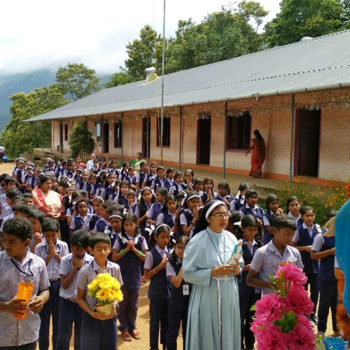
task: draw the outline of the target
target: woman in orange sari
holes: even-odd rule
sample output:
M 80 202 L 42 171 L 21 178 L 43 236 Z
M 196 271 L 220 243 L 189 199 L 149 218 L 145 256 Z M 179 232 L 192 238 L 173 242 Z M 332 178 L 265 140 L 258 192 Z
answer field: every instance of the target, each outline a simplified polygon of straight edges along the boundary
M 34 204 L 38 209 L 44 212 L 46 216 L 51 218 L 58 219 L 59 218 L 62 205 L 61 200 L 61 196 L 56 192 L 52 190 L 52 177 L 47 175 L 41 175 L 39 178 L 38 185 L 33 189 L 32 193 Z
M 262 166 L 266 158 L 266 151 L 265 142 L 263 138 L 258 129 L 257 129 L 253 132 L 255 137 L 251 140 L 251 144 L 249 148 L 246 153 L 246 155 L 250 153 L 250 151 L 252 151 L 251 160 L 251 167 L 249 175 L 255 178 L 260 178 L 262 174 Z

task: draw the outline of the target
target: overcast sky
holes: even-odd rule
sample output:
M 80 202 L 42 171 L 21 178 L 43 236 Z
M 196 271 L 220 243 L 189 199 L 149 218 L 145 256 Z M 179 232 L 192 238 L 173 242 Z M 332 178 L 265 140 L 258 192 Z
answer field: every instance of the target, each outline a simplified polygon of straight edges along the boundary
M 146 24 L 150 25 L 162 34 L 163 8 L 163 0 L 55 0 L 0 0 L 0 72 L 7 73 L 21 72 L 44 68 L 51 68 L 56 71 L 59 66 L 65 66 L 68 62 L 75 63 L 82 63 L 100 73 L 113 73 L 119 70 L 119 66 L 123 64 L 126 57 L 125 47 L 128 42 L 138 38 L 140 29 Z M 232 6 L 236 1 L 220 0 L 166 0 L 166 37 L 173 36 L 177 26 L 178 20 L 191 18 L 198 23 L 209 13 L 220 10 L 222 6 Z M 260 0 L 260 2 L 269 13 L 267 21 L 271 20 L 279 10 L 279 0 Z

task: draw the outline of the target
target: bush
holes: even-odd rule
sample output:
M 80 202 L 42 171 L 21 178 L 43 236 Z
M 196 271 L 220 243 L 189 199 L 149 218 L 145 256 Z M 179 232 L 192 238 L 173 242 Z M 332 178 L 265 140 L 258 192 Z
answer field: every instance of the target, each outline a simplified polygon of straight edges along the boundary
M 339 210 L 347 200 L 347 189 L 346 185 L 342 185 L 326 184 L 322 186 L 316 186 L 305 183 L 295 183 L 291 184 L 288 184 L 282 189 L 277 192 L 280 200 L 280 204 L 284 211 L 286 211 L 286 204 L 287 198 L 293 195 L 297 197 L 301 201 L 303 206 L 307 205 L 312 207 L 314 209 L 316 216 L 315 222 L 321 225 L 325 224 L 327 212 L 332 209 Z
M 69 144 L 71 148 L 72 154 L 72 158 L 75 159 L 79 154 L 82 159 L 86 159 L 88 154 L 92 153 L 95 148 L 95 142 L 92 136 L 92 134 L 89 130 L 86 122 L 77 122 L 72 132 L 69 137 Z

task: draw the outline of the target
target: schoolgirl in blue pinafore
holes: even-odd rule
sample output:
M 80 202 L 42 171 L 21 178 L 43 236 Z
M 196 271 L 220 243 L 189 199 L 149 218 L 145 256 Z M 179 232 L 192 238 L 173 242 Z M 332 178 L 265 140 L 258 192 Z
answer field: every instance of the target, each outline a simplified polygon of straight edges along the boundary
M 185 192 L 186 185 L 183 182 L 183 176 L 181 172 L 176 172 L 174 176 L 174 181 L 172 186 L 170 187 L 169 192 L 175 196 L 176 197 L 179 192 Z
M 147 253 L 144 268 L 144 272 L 145 278 L 150 279 L 150 283 L 148 291 L 148 297 L 150 300 L 150 349 L 154 350 L 158 349 L 159 327 L 161 324 L 160 331 L 160 342 L 163 346 L 163 350 L 165 350 L 166 346 L 168 322 L 168 302 L 170 297 L 166 274 L 166 267 L 169 257 L 167 246 L 170 240 L 170 227 L 165 224 L 158 226 L 154 234 L 154 237 L 157 243 L 156 246 Z
M 138 204 L 135 209 L 135 215 L 137 216 L 138 220 L 139 229 L 141 233 L 141 235 L 145 237 L 146 241 L 148 241 L 149 237 L 149 230 L 146 230 L 147 224 L 147 213 L 150 209 L 153 203 L 155 203 L 155 197 L 152 190 L 148 187 L 144 187 L 141 191 L 141 197 Z
M 259 241 L 262 241 L 263 236 L 267 234 L 268 234 L 267 228 L 271 225 L 270 224 L 267 218 L 266 214 L 262 208 L 258 206 L 258 195 L 256 190 L 252 189 L 251 189 L 246 192 L 245 198 L 246 202 L 246 203 L 241 209 L 239 212 L 242 218 L 247 215 L 251 215 L 253 216 L 260 221 L 259 225 L 259 229 L 257 237 Z
M 136 322 L 138 306 L 139 294 L 141 283 L 142 268 L 148 248 L 145 238 L 139 234 L 137 227 L 137 217 L 133 214 L 128 214 L 124 216 L 122 233 L 119 233 L 113 247 L 113 259 L 120 267 L 123 280 L 122 293 L 123 291 L 123 300 L 119 305 L 118 319 L 120 324 L 118 329 L 121 331 L 123 339 L 127 341 L 131 340 L 130 336 L 136 339 L 140 339 L 140 335 L 136 327 Z M 128 242 L 133 241 L 133 246 L 131 247 Z
M 177 237 L 184 235 L 191 237 L 193 237 L 196 220 L 194 214 L 194 210 L 198 210 L 200 203 L 200 196 L 194 192 L 189 192 L 188 196 L 187 196 L 183 205 L 184 209 L 180 215 L 180 219 L 178 228 L 177 233 Z M 197 216 L 198 218 L 198 213 Z
M 177 340 L 180 326 L 182 323 L 183 350 L 185 347 L 187 321 L 187 317 L 191 288 L 192 287 L 189 283 L 185 283 L 182 277 L 182 261 L 184 250 L 190 238 L 185 235 L 178 237 L 174 250 L 167 264 L 166 271 L 169 286 L 170 296 L 168 308 L 168 321 L 167 344 L 167 350 L 177 350 Z M 180 277 L 182 282 L 178 285 Z
M 158 187 L 156 191 L 155 198 L 156 196 L 156 202 L 152 204 L 148 213 L 147 218 L 148 216 L 147 222 L 152 225 L 156 225 L 158 215 L 160 214 L 166 201 L 168 192 L 166 188 L 164 187 Z
M 313 301 L 314 305 L 312 317 L 315 318 L 316 309 L 317 307 L 319 290 L 318 287 L 318 278 L 319 266 L 318 261 L 312 259 L 310 251 L 300 250 L 302 261 L 304 266 L 303 270 L 306 275 L 308 279 L 307 283 L 305 286 L 306 289 L 310 284 L 310 299 Z M 293 237 L 292 241 L 296 248 L 301 247 L 312 246 L 316 235 L 322 232 L 319 226 L 312 224 L 311 228 L 307 226 L 306 222 L 303 222 L 297 229 Z M 310 207 L 302 207 L 301 217 L 303 221 L 306 220 L 305 216 L 309 212 L 313 212 L 313 209 Z
M 231 212 L 233 210 L 238 211 L 244 206 L 245 202 L 245 194 L 248 189 L 249 189 L 249 185 L 248 184 L 243 182 L 244 183 L 240 183 L 237 194 L 236 195 L 234 199 L 231 203 L 230 208 Z
M 328 227 L 323 234 L 316 234 L 312 247 L 312 253 L 324 253 L 323 257 L 320 259 L 319 274 L 319 280 L 318 278 L 320 296 L 319 300 L 318 317 L 318 332 L 324 334 L 327 329 L 327 320 L 329 311 L 329 307 L 331 309 L 332 321 L 334 336 L 339 334 L 336 317 L 337 309 L 337 300 L 338 296 L 337 285 L 337 281 L 334 274 L 335 250 L 334 222 L 336 218 L 331 218 L 326 224 Z
M 255 340 L 254 335 L 250 328 L 254 314 L 252 308 L 261 297 L 261 291 L 246 284 L 246 280 L 249 270 L 250 265 L 256 252 L 261 246 L 261 244 L 255 241 L 254 237 L 258 230 L 258 224 L 256 218 L 251 215 L 246 215 L 241 222 L 241 229 L 243 232 L 242 256 L 244 261 L 244 266 L 242 270 L 242 278 L 238 281 L 239 289 L 239 293 L 241 325 L 241 333 L 242 349 L 253 350 Z

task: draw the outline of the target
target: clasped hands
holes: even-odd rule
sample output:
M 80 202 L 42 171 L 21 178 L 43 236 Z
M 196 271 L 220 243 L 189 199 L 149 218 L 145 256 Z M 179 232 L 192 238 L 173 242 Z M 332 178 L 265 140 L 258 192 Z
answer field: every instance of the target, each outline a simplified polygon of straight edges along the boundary
M 235 276 L 240 274 L 240 267 L 239 262 L 236 258 L 236 263 L 231 265 L 229 264 L 220 265 L 216 267 L 211 269 L 211 275 L 212 277 L 221 276 L 226 276 L 230 274 L 235 275 Z

